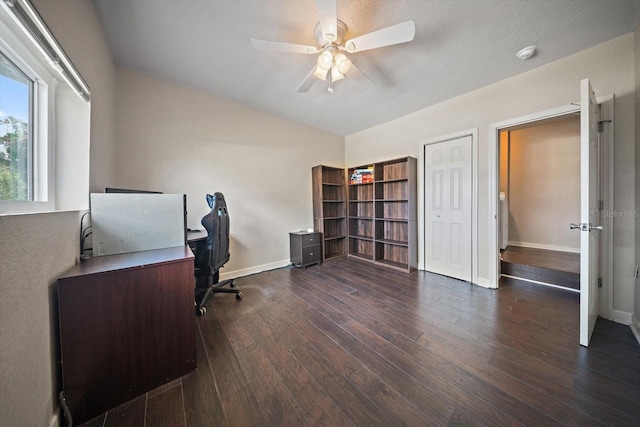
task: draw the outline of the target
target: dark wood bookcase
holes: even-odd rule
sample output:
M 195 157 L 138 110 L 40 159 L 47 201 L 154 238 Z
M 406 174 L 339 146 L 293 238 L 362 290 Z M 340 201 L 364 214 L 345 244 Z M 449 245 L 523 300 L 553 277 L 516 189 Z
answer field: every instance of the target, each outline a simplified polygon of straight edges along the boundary
M 347 216 L 344 169 L 319 165 L 312 168 L 312 182 L 314 229 L 323 234 L 323 261 L 346 255 L 347 251 L 346 245 L 347 237 Z
M 373 164 L 349 168 L 348 203 L 349 238 L 348 255 L 408 272 L 415 270 L 417 266 L 417 160 L 411 156 Z M 360 171 L 373 169 L 373 180 L 365 182 L 355 181 L 351 178 Z

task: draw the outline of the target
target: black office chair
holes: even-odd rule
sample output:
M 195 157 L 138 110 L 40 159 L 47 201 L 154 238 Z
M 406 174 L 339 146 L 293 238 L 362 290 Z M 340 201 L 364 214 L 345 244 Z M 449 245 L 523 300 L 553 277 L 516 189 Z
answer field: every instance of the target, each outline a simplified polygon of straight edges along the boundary
M 239 289 L 235 289 L 235 283 L 233 279 L 219 282 L 219 270 L 230 259 L 229 246 L 229 218 L 225 200 L 222 193 L 217 192 L 213 195 L 207 194 L 206 198 L 211 210 L 208 214 L 202 218 L 201 223 L 207 231 L 207 239 L 197 243 L 195 254 L 196 302 L 196 315 L 201 316 L 207 312 L 204 305 L 213 293 L 235 293 L 238 300 L 242 299 L 242 294 Z M 222 287 L 228 285 L 231 289 Z

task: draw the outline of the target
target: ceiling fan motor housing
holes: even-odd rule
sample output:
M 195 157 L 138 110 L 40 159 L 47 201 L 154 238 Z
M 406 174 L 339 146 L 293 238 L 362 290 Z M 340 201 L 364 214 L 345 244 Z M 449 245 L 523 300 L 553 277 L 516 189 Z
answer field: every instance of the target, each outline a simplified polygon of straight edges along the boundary
M 337 18 L 337 32 L 336 36 L 334 40 L 327 40 L 323 33 L 319 22 L 316 24 L 314 32 L 318 46 L 324 47 L 329 44 L 341 45 L 344 41 L 347 33 L 347 27 L 345 23 Z

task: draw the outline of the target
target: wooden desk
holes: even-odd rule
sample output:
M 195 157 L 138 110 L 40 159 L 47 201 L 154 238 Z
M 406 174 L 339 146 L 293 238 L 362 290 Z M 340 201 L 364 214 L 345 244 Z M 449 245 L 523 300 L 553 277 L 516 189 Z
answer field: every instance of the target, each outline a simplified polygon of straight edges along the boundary
M 76 266 L 58 280 L 58 297 L 63 387 L 66 403 L 73 417 L 74 424 L 79 424 L 135 397 L 192 371 L 196 368 L 194 302 L 193 255 L 188 246 L 170 248 L 92 258 Z
M 208 235 L 206 230 L 188 230 L 187 233 L 187 242 L 191 247 L 191 245 L 203 240 L 206 240 Z

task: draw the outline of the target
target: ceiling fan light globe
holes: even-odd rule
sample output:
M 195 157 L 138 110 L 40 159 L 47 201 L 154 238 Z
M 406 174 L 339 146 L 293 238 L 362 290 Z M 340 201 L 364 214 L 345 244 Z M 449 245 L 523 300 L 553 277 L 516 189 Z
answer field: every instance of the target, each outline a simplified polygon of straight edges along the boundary
M 343 79 L 345 76 L 341 73 L 340 72 L 337 65 L 336 65 L 331 68 L 331 80 L 334 82 Z
M 331 52 L 332 51 L 326 50 L 320 54 L 317 61 L 319 67 L 323 69 L 324 70 L 328 70 L 332 67 L 333 61 L 333 56 Z
M 313 74 L 314 76 L 320 80 L 325 81 L 326 81 L 328 70 L 322 69 L 319 65 L 315 70 Z
M 340 54 L 336 55 L 335 61 L 339 72 L 343 75 L 345 74 L 351 69 L 352 63 L 344 54 L 340 53 Z

